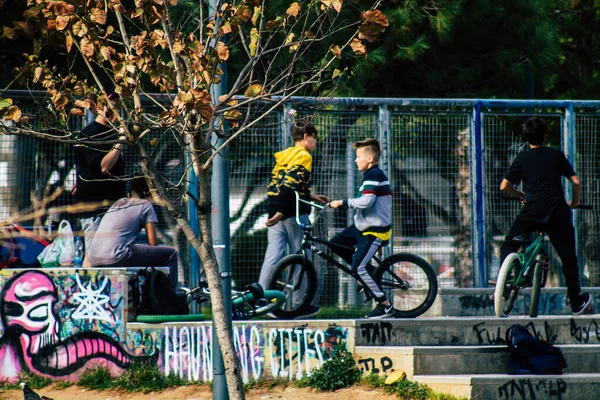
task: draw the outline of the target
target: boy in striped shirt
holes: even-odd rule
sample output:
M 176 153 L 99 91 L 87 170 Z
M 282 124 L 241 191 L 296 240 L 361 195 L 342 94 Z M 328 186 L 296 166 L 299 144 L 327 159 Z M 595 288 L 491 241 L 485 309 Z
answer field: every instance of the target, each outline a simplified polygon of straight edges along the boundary
M 374 310 L 368 313 L 364 318 L 377 319 L 394 317 L 395 309 L 386 297 L 381 288 L 375 281 L 367 266 L 370 260 L 381 246 L 387 245 L 391 236 L 391 189 L 388 179 L 385 174 L 378 166 L 381 150 L 377 140 L 368 137 L 368 139 L 354 143 L 352 147 L 356 149 L 356 157 L 355 162 L 359 170 L 364 172 L 363 180 L 360 189 L 360 197 L 349 199 L 332 201 L 329 205 L 333 208 L 343 207 L 356 209 L 353 224 L 333 237 L 332 242 L 348 247 L 355 248 L 355 252 L 334 248 L 335 252 L 347 262 L 352 265 L 352 270 L 357 273 L 365 287 L 371 292 L 378 303 Z

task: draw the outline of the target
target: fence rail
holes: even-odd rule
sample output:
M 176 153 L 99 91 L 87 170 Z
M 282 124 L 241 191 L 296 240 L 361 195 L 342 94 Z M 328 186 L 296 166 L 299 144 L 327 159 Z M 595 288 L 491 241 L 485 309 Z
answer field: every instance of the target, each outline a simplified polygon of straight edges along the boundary
M 471 286 L 482 287 L 497 274 L 499 245 L 520 205 L 502 201 L 498 187 L 511 161 L 526 145 L 520 133 L 520 124 L 534 115 L 547 119 L 550 129 L 548 144 L 564 151 L 582 180 L 582 200 L 596 208 L 600 208 L 600 144 L 597 133 L 600 126 L 600 101 L 566 101 L 447 99 L 341 98 L 328 99 L 293 97 L 281 108 L 262 120 L 231 144 L 229 151 L 230 218 L 233 274 L 235 284 L 240 286 L 257 279 L 266 244 L 266 188 L 273 162 L 273 153 L 290 145 L 287 109 L 296 108 L 300 117 L 309 118 L 319 131 L 318 146 L 313 155 L 313 191 L 334 199 L 353 196 L 357 191 L 361 178 L 354 165 L 352 142 L 369 137 L 376 137 L 383 144 L 381 165 L 387 173 L 393 186 L 393 214 L 394 233 L 389 252 L 407 251 L 423 256 L 437 269 L 441 287 Z M 3 136 L 0 140 L 0 219 L 30 207 L 32 193 L 40 197 L 48 185 L 62 184 L 68 189 L 73 173 L 69 147 L 21 137 Z M 585 284 L 595 284 L 600 278 L 598 211 L 583 213 L 575 210 L 579 264 Z M 343 307 L 360 302 L 354 294 L 354 283 L 343 278 L 334 270 L 319 266 L 322 304 Z M 330 211 L 315 232 L 329 237 L 351 221 L 350 213 Z M 160 164 L 175 166 L 186 155 L 173 143 L 164 148 L 160 158 Z M 36 95 L 21 92 L 15 101 L 28 113 L 36 114 Z M 183 250 L 186 242 L 169 230 L 169 225 L 163 215 L 164 238 L 171 238 Z M 550 281 L 555 286 L 561 285 L 562 278 L 556 267 Z M 85 124 L 83 119 L 69 128 L 78 130 Z M 189 265 L 189 252 L 183 251 L 183 264 Z M 184 281 L 189 279 L 190 269 L 186 267 Z M 566 196 L 571 196 L 565 184 Z

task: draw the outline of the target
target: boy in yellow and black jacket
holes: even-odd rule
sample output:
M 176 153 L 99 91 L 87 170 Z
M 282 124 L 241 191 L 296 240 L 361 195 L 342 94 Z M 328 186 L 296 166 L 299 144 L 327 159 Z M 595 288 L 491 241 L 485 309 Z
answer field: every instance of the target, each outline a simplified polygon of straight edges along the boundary
M 285 255 L 288 247 L 291 254 L 296 253 L 301 247 L 303 232 L 296 222 L 296 200 L 294 192 L 298 192 L 303 200 L 312 200 L 325 204 L 327 200 L 326 196 L 312 194 L 310 186 L 312 163 L 311 153 L 316 149 L 317 141 L 317 131 L 315 127 L 304 119 L 296 119 L 291 130 L 291 137 L 294 142 L 294 146 L 274 154 L 275 162 L 268 188 L 268 219 L 266 223 L 268 230 L 268 245 L 260 275 L 259 282 L 264 288 L 268 288 L 269 282 L 269 277 L 275 266 Z M 303 318 L 315 314 L 319 311 L 319 307 L 310 306 L 310 310 L 303 310 Z M 301 204 L 300 213 L 305 214 L 310 213 L 310 206 Z

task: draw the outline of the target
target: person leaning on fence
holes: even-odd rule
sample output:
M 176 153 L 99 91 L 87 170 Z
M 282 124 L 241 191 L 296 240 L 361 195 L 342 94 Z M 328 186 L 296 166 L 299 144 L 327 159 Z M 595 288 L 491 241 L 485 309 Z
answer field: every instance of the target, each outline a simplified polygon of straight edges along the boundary
M 291 129 L 291 137 L 294 142 L 294 146 L 274 154 L 275 162 L 268 188 L 268 214 L 269 218 L 266 223 L 268 230 L 268 244 L 260 274 L 259 282 L 263 288 L 268 288 L 268 279 L 277 263 L 283 258 L 288 247 L 290 254 L 296 253 L 301 247 L 303 232 L 296 222 L 296 202 L 295 191 L 297 191 L 304 200 L 313 200 L 324 204 L 328 201 L 325 196 L 312 194 L 310 186 L 312 163 L 311 153 L 317 148 L 317 130 L 312 124 L 303 119 L 296 119 Z M 304 318 L 316 314 L 319 310 L 318 306 L 312 305 L 302 312 Z M 300 210 L 301 214 L 310 214 L 310 206 L 302 204 Z
M 331 242 L 348 247 L 355 248 L 355 252 L 334 248 L 335 253 L 341 257 L 352 266 L 353 272 L 357 273 L 366 287 L 372 294 L 377 302 L 376 307 L 364 317 L 374 319 L 388 318 L 395 316 L 395 309 L 373 277 L 372 273 L 368 267 L 370 261 L 379 248 L 388 244 L 392 231 L 391 221 L 392 203 L 392 194 L 390 184 L 386 175 L 378 166 L 381 150 L 379 142 L 371 138 L 356 142 L 352 145 L 356 150 L 356 163 L 359 171 L 365 171 L 360 189 L 361 197 L 332 201 L 329 205 L 333 208 L 345 207 L 355 209 L 354 223 L 332 238 Z
M 99 105 L 98 113 L 94 121 L 87 125 L 81 132 L 82 144 L 76 145 L 74 153 L 76 168 L 76 185 L 72 192 L 76 203 L 80 205 L 87 203 L 98 203 L 107 200 L 111 203 L 125 196 L 126 182 L 120 179 L 125 174 L 125 166 L 122 154 L 124 143 L 111 144 L 97 143 L 99 141 L 115 141 L 118 136 L 119 141 L 124 141 L 125 137 L 120 135 L 114 125 L 118 119 L 108 105 Z M 101 218 L 109 207 L 104 207 L 85 211 L 79 214 L 81 228 L 84 232 L 85 248 L 89 251 L 92 247 L 94 235 L 98 228 Z M 107 101 L 112 103 L 113 107 L 118 107 L 116 95 L 109 95 Z M 84 266 L 90 266 L 87 257 L 84 261 Z
M 168 266 L 170 270 L 169 274 L 171 290 L 176 290 L 178 271 L 178 252 L 174 247 L 158 245 L 156 226 L 157 218 L 154 208 L 148 200 L 152 197 L 144 178 L 135 178 L 129 182 L 128 197 L 117 200 L 104 215 L 96 232 L 94 244 L 86 253 L 92 266 Z M 146 232 L 148 244 L 134 244 L 143 227 Z
M 572 222 L 570 207 L 574 208 L 579 205 L 581 183 L 569 162 L 562 151 L 544 146 L 547 135 L 547 123 L 538 117 L 526 121 L 523 125 L 523 133 L 529 145 L 529 150 L 520 153 L 514 160 L 500 186 L 500 190 L 512 196 L 521 198 L 524 205 L 512 225 L 500 249 L 501 264 L 509 254 L 518 250 L 520 243 L 513 240 L 515 236 L 540 229 L 545 231 L 561 260 L 563 273 L 573 314 L 582 314 L 591 302 L 590 293 L 580 293 L 579 274 L 575 243 L 575 231 Z M 561 180 L 562 175 L 572 183 L 572 199 L 569 204 L 565 201 Z M 514 187 L 523 181 L 523 192 Z

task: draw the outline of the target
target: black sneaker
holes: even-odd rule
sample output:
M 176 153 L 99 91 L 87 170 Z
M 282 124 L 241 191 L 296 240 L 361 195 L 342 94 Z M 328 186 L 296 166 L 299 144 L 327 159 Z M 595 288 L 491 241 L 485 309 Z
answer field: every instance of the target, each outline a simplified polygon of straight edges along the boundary
M 300 310 L 300 315 L 294 318 L 296 320 L 307 319 L 315 315 L 320 311 L 320 307 L 318 306 L 317 306 L 310 305 Z
M 365 318 L 370 319 L 381 319 L 394 317 L 396 311 L 392 305 L 386 306 L 383 304 L 378 304 L 375 308 L 375 309 L 368 313 L 365 317 Z
M 575 315 L 579 315 L 584 313 L 587 309 L 591 303 L 592 299 L 592 296 L 588 293 L 584 293 L 579 296 L 580 301 L 578 305 L 576 305 L 572 304 L 572 314 Z

